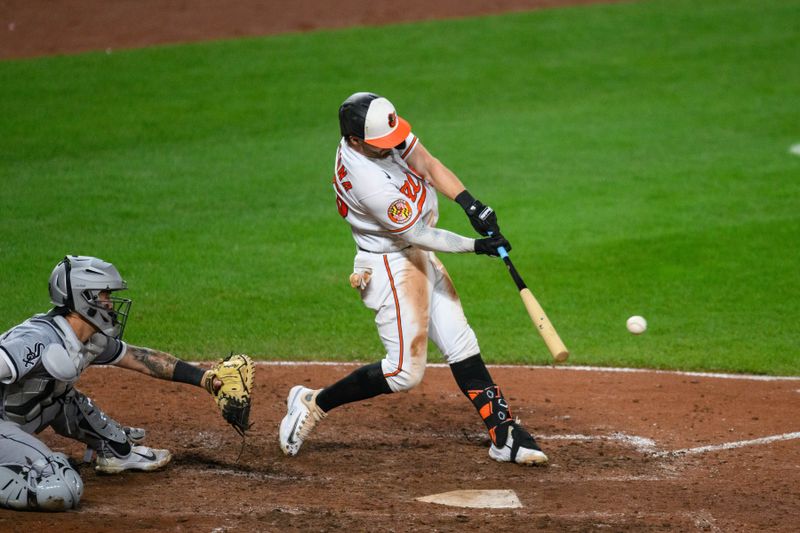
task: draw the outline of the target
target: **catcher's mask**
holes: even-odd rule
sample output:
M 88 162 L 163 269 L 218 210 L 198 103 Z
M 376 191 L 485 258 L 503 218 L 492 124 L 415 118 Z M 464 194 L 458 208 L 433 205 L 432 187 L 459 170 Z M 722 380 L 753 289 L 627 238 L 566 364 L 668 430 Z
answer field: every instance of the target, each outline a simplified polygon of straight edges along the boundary
M 403 143 L 411 130 L 410 124 L 405 120 L 397 115 L 394 105 L 387 99 L 372 93 L 360 92 L 352 95 L 343 102 L 339 109 L 340 132 L 343 137 L 354 136 L 375 147 L 385 149 L 393 148 Z
M 124 331 L 132 300 L 112 296 L 115 291 L 127 289 L 127 285 L 113 265 L 95 257 L 68 255 L 54 267 L 49 280 L 49 290 L 51 302 L 58 307 L 63 307 L 78 314 L 106 335 L 121 339 Z

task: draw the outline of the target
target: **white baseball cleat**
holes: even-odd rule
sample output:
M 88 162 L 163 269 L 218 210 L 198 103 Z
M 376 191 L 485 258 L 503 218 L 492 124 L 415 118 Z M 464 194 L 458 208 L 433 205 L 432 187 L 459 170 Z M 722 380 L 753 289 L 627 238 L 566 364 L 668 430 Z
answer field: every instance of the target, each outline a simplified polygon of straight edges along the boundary
M 108 474 L 116 474 L 128 470 L 152 471 L 159 469 L 168 463 L 172 458 L 171 454 L 168 450 L 160 449 L 155 449 L 144 446 L 133 446 L 130 454 L 124 458 L 118 458 L 113 456 L 107 457 L 102 457 L 98 455 L 95 468 L 97 472 Z
M 498 447 L 493 443 L 489 450 L 489 456 L 496 461 L 505 462 L 514 462 L 518 464 L 527 466 L 547 464 L 548 458 L 540 449 L 533 437 L 526 431 L 515 423 L 512 423 L 505 443 L 502 447 Z
M 298 385 L 291 389 L 287 398 L 287 413 L 281 422 L 279 433 L 279 441 L 282 451 L 289 456 L 293 456 L 298 453 L 304 441 L 308 437 L 318 421 L 327 415 L 316 404 L 316 397 L 321 390 L 314 390 Z

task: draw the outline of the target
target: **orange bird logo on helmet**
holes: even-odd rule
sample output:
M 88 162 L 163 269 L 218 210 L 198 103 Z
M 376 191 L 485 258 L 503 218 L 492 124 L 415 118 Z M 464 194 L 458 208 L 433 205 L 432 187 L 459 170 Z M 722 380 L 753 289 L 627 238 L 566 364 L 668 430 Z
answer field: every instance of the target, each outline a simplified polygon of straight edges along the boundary
M 388 123 L 391 128 L 395 128 L 397 121 L 397 117 L 395 112 L 393 112 L 388 115 Z

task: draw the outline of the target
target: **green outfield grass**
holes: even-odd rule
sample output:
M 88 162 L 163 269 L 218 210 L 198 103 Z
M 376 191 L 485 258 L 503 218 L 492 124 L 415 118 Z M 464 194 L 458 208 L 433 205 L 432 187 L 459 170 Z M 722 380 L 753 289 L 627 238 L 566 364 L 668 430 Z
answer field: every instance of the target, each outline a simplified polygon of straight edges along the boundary
M 383 352 L 371 317 L 347 282 L 354 249 L 348 226 L 338 216 L 329 182 L 338 135 L 337 108 L 355 90 L 372 90 L 391 98 L 429 149 L 460 175 L 474 194 L 497 209 L 516 264 L 572 351 L 571 363 L 792 374 L 800 374 L 800 158 L 788 152 L 800 139 L 800 0 L 674 0 L 600 5 L 482 18 L 335 31 L 118 52 L 0 62 L 0 331 L 48 307 L 46 280 L 52 267 L 66 252 L 96 255 L 115 262 L 128 280 L 134 304 L 126 340 L 196 360 L 242 350 L 267 359 L 379 360 Z M 551 358 L 532 326 L 502 263 L 482 256 L 444 256 L 488 362 L 548 363 Z M 443 200 L 440 225 L 466 234 L 472 230 L 458 207 Z M 642 314 L 651 322 L 647 333 L 635 338 L 624 329 L 627 316 Z

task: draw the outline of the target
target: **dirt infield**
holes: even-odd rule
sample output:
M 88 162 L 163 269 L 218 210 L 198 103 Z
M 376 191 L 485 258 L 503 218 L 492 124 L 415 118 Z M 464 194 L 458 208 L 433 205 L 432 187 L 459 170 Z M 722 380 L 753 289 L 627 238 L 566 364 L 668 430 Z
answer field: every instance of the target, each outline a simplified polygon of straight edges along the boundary
M 290 2 L 271 0 L 151 0 L 0 0 L 0 58 L 26 57 L 96 50 L 139 47 L 155 44 L 177 43 L 352 26 L 376 25 L 452 17 L 473 16 L 564 5 L 619 1 L 615 0 L 436 0 L 407 0 L 401 3 L 385 0 L 362 1 L 354 0 L 294 0 Z
M 538 436 L 552 463 L 546 467 L 529 468 L 493 462 L 487 455 L 488 442 L 479 417 L 458 390 L 447 368 L 429 368 L 422 385 L 410 393 L 385 396 L 335 410 L 324 420 L 296 458 L 284 457 L 277 446 L 277 426 L 285 411 L 285 395 L 294 383 L 320 387 L 351 372 L 352 365 L 258 366 L 252 431 L 239 462 L 240 438 L 218 417 L 210 397 L 199 388 L 159 381 L 117 368 L 94 368 L 85 373 L 78 386 L 118 421 L 148 428 L 147 444 L 172 450 L 174 461 L 162 472 L 100 476 L 87 466 L 80 467 L 87 488 L 79 510 L 61 515 L 0 511 L 0 531 L 199 531 L 216 532 L 349 530 L 354 531 L 529 531 L 537 528 L 552 531 L 796 531 L 800 503 L 800 392 L 800 380 L 759 381 L 657 373 L 632 373 L 498 367 L 491 370 L 511 401 L 513 412 Z M 524 506 L 519 509 L 465 509 L 418 502 L 414 498 L 457 489 L 512 489 Z M 46 430 L 41 437 L 52 447 L 80 460 L 83 448 Z

